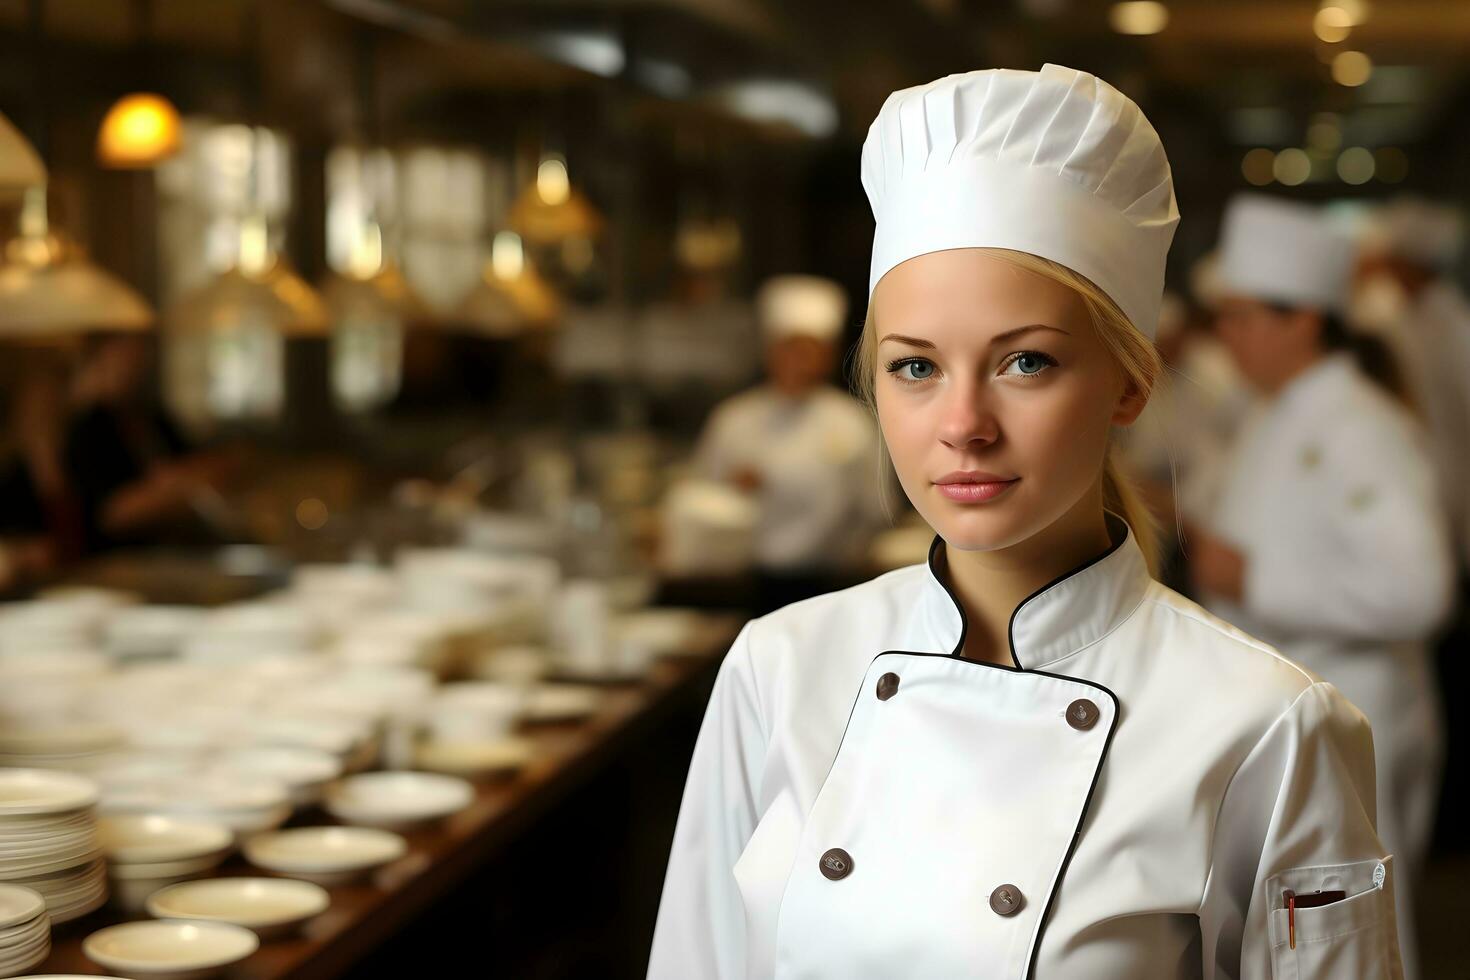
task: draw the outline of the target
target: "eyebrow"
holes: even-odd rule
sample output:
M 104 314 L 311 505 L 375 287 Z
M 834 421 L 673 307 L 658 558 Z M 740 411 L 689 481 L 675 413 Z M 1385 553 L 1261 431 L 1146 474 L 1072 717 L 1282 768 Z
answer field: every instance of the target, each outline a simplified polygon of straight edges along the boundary
M 1010 329 L 991 338 L 990 344 L 995 344 L 1025 333 L 1040 330 L 1052 331 L 1066 335 L 1070 335 L 1068 331 L 1051 325 L 1038 323 L 1025 325 Z M 922 349 L 936 349 L 936 345 L 930 341 L 898 334 L 888 334 L 880 339 L 879 343 L 891 340 Z

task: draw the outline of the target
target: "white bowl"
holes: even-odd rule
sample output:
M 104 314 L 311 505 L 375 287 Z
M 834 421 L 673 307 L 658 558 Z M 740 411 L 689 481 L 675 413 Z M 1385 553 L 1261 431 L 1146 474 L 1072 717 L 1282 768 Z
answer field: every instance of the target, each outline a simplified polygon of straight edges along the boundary
M 7 928 L 29 922 L 46 911 L 46 904 L 43 896 L 34 890 L 26 887 L 10 884 L 0 883 L 0 928 Z
M 206 855 L 173 861 L 159 862 L 144 862 L 109 864 L 108 875 L 113 882 L 137 880 L 180 877 L 203 873 L 220 865 L 228 855 L 228 851 L 221 851 Z
M 543 647 L 521 645 L 504 647 L 492 650 L 476 658 L 472 671 L 477 677 L 487 680 L 521 685 L 533 683 L 545 677 L 551 668 L 551 652 Z
M 87 937 L 82 948 L 88 958 L 105 967 L 127 973 L 135 978 L 167 978 L 171 980 L 199 980 L 216 975 L 223 967 L 243 960 L 258 950 L 260 942 L 255 933 L 242 927 L 225 923 L 192 921 L 141 921 L 121 924 L 103 929 Z
M 198 879 L 206 875 L 209 871 L 196 871 L 190 873 L 155 877 L 133 878 L 122 878 L 112 877 L 109 881 L 109 899 L 112 905 L 133 917 L 146 917 L 146 900 L 156 892 L 169 886 Z
M 513 772 L 534 758 L 535 744 L 530 740 L 514 737 L 502 737 L 480 741 L 428 741 L 419 746 L 416 756 L 416 765 L 422 769 L 468 777 L 481 777 L 499 773 Z
M 445 817 L 468 807 L 474 800 L 474 787 L 465 780 L 445 775 L 410 772 L 376 772 L 349 777 L 328 788 L 325 799 L 326 809 L 334 816 L 350 824 L 391 829 L 410 826 Z
M 406 841 L 399 835 L 388 831 L 359 827 L 307 827 L 260 835 L 247 842 L 243 848 L 244 856 L 255 866 L 330 887 L 349 883 L 362 877 L 372 870 L 402 857 L 407 851 Z
M 71 774 L 56 771 L 33 769 L 0 769 L 0 819 L 11 816 L 60 814 L 94 805 L 98 798 L 98 788 L 93 781 Z
M 117 864 L 156 863 L 190 860 L 227 852 L 233 843 L 234 834 L 221 823 L 156 814 L 115 814 L 98 818 L 98 834 L 109 862 Z
M 443 740 L 489 740 L 505 734 L 512 728 L 524 710 L 525 691 L 516 685 L 482 681 L 478 682 L 459 682 L 443 686 L 433 702 L 423 710 L 426 724 L 436 737 Z
M 302 806 L 314 804 L 319 801 L 324 785 L 343 774 L 343 761 L 326 751 L 298 746 L 257 746 L 223 752 L 214 762 L 226 770 L 275 779 L 287 785 L 293 805 Z
M 361 724 L 339 719 L 306 718 L 298 715 L 283 714 L 261 717 L 250 731 L 256 744 L 298 746 L 318 749 L 345 759 L 353 754 L 370 733 Z
M 120 746 L 125 741 L 125 733 L 115 726 L 75 721 L 58 721 L 53 719 L 38 723 L 34 722 L 0 731 L 0 753 L 15 756 L 36 755 L 61 757 L 94 755 Z
M 103 810 L 109 813 L 157 813 L 205 820 L 223 825 L 238 835 L 273 829 L 288 820 L 292 810 L 287 787 L 279 781 L 220 770 L 209 770 L 184 777 L 142 781 L 121 786 L 108 792 L 103 801 Z
M 329 907 L 331 899 L 325 889 L 308 882 L 278 878 L 214 878 L 170 886 L 154 893 L 147 901 L 146 908 L 154 917 L 225 922 L 249 928 L 262 938 L 277 938 L 290 933 Z

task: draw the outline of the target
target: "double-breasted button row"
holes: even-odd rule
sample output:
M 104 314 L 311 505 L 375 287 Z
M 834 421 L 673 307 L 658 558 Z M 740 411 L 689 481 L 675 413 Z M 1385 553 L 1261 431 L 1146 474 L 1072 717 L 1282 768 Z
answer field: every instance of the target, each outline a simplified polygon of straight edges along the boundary
M 1024 897 L 1020 889 L 1012 884 L 1002 884 L 993 890 L 989 899 L 990 907 L 994 913 L 1003 917 L 1008 917 L 1019 912 L 1024 905 Z M 819 861 L 819 870 L 828 880 L 836 881 L 846 878 L 853 871 L 853 860 L 850 854 L 842 848 L 831 848 L 823 853 Z

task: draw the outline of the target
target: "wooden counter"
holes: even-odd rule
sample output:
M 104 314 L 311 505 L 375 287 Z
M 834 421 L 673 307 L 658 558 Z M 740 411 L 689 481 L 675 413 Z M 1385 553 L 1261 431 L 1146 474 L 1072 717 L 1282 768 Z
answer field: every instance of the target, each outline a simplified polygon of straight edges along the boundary
M 718 665 L 743 620 L 737 615 L 710 616 L 688 655 L 666 658 L 640 683 L 611 686 L 599 713 L 583 722 L 529 727 L 525 732 L 540 748 L 534 761 L 514 776 L 479 784 L 473 806 L 429 829 L 408 833 L 409 853 L 362 884 L 330 889 L 333 905 L 295 938 L 263 943 L 259 951 L 222 975 L 230 979 L 408 976 L 433 964 L 456 967 L 459 975 L 502 976 L 635 976 L 642 969 L 683 774 Z M 55 929 L 52 955 L 32 973 L 107 974 L 80 952 L 83 938 L 100 928 L 127 919 L 109 907 Z M 217 876 L 264 875 L 237 855 L 216 870 Z M 297 814 L 288 826 L 333 823 L 327 814 L 314 810 Z M 563 923 L 536 937 L 538 923 L 564 917 Z

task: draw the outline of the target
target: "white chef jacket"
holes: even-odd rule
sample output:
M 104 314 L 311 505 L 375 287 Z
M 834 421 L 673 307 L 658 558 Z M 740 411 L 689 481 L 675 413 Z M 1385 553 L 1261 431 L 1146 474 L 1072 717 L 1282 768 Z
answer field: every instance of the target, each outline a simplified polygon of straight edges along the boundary
M 1206 606 L 1335 684 L 1366 716 L 1374 729 L 1377 760 L 1378 826 L 1383 842 L 1398 855 L 1399 916 L 1409 976 L 1414 976 L 1409 882 L 1427 852 L 1439 781 L 1442 741 L 1438 704 L 1425 641 L 1451 608 L 1455 574 L 1450 532 L 1440 506 L 1425 438 L 1411 416 L 1358 370 L 1350 354 L 1332 354 L 1295 379 L 1251 419 L 1242 430 L 1210 526 L 1244 553 L 1247 567 L 1241 603 L 1206 595 Z
M 695 748 L 666 875 L 648 975 L 655 980 L 710 978 L 959 978 L 1073 980 L 1188 977 L 1399 978 L 1391 860 L 1374 834 L 1372 739 L 1364 718 L 1331 686 L 1153 580 L 1127 525 L 1110 516 L 1113 549 L 1034 594 L 1017 608 L 1009 624 L 1013 667 L 963 659 L 965 616 L 943 580 L 943 541 L 935 537 L 926 563 L 900 568 L 858 586 L 793 604 L 745 624 L 722 665 Z M 1295 947 L 1287 930 L 1286 891 L 1344 890 L 1345 901 L 1295 911 Z
M 1460 562 L 1470 569 L 1470 460 L 1464 448 L 1470 444 L 1470 305 L 1454 284 L 1441 279 L 1426 286 L 1401 317 L 1386 325 L 1384 334 L 1426 423 L 1445 506 L 1460 546 Z
M 761 515 L 756 534 L 756 561 L 767 570 L 798 571 L 849 567 L 861 561 L 871 537 L 884 521 L 880 488 L 878 431 L 870 413 L 851 395 L 825 384 L 796 399 L 763 384 L 733 397 L 716 407 L 695 449 L 695 464 L 712 479 L 726 479 L 742 467 L 752 467 L 763 475 L 757 497 Z

